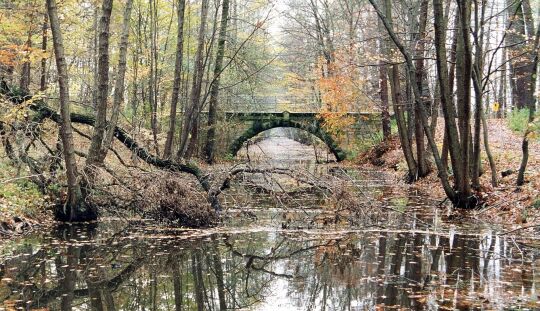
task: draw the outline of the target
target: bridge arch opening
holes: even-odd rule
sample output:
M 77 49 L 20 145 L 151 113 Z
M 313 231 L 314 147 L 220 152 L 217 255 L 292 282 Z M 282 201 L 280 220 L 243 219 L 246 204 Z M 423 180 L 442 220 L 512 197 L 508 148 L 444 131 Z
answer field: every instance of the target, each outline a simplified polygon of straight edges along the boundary
M 346 155 L 344 151 L 339 146 L 332 136 L 316 123 L 311 124 L 307 124 L 285 120 L 272 120 L 274 121 L 262 122 L 256 122 L 231 144 L 229 151 L 232 156 L 236 156 L 245 144 L 249 141 L 250 143 L 261 134 L 270 130 L 280 128 L 292 128 L 306 132 L 316 137 L 329 148 L 328 149 L 334 156 L 337 161 L 341 161 L 345 159 Z

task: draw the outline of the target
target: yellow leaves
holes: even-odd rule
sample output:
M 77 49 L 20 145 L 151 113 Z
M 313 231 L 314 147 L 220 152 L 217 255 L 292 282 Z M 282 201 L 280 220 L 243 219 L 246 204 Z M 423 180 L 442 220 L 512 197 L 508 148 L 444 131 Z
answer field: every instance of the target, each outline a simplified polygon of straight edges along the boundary
M 539 138 L 540 132 L 540 119 L 538 118 L 537 118 L 532 121 L 533 122 L 528 123 L 526 131 L 526 138 L 529 140 L 535 140 Z
M 21 104 L 17 105 L 13 105 L 9 102 L 0 101 L 0 107 L 7 107 L 6 111 L 2 112 L 2 116 L 0 119 L 1 122 L 10 123 L 16 121 L 25 119 L 28 116 L 27 111 L 28 107 L 36 101 L 43 99 L 43 94 L 37 94 Z
M 45 58 L 49 58 L 51 54 L 47 52 L 38 48 L 34 48 L 25 44 L 20 45 L 16 44 L 10 44 L 4 43 L 3 45 L 0 40 L 0 65 L 9 66 L 15 66 L 20 64 L 29 62 L 34 63 L 38 62 Z
M 41 60 L 49 58 L 51 56 L 49 52 L 39 49 L 30 49 L 27 54 L 26 57 L 28 62 L 33 63 L 40 62 Z
M 322 104 L 319 113 L 319 118 L 322 119 L 325 129 L 338 137 L 353 125 L 355 120 L 347 114 L 350 112 L 356 112 L 361 110 L 361 106 L 367 102 L 361 91 L 366 81 L 361 79 L 357 68 L 351 62 L 350 55 L 351 51 L 336 52 L 334 56 L 335 61 L 331 64 L 326 63 L 322 58 L 319 62 L 319 68 L 325 67 L 327 72 L 327 76 L 319 78 L 318 85 L 321 94 Z
M 27 44 L 23 44 L 31 39 L 32 36 L 41 25 L 36 19 L 40 16 L 44 9 L 44 6 L 36 1 L 23 1 L 19 2 L 12 2 L 9 6 L 13 9 L 8 9 L 0 10 L 0 65 L 13 66 L 24 60 L 30 51 Z

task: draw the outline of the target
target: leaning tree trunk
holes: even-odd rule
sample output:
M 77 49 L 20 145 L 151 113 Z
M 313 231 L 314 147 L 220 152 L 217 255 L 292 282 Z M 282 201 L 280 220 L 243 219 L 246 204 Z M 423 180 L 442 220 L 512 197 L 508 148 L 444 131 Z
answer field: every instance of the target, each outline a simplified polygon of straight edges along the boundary
M 407 72 L 413 87 L 414 96 L 417 104 L 420 108 L 420 116 L 424 130 L 425 135 L 426 135 L 434 157 L 439 173 L 439 177 L 444 190 L 447 196 L 455 205 L 459 205 L 459 197 L 450 184 L 448 174 L 446 168 L 443 167 L 439 152 L 430 128 L 427 114 L 427 110 L 421 101 L 421 91 L 417 88 L 416 74 L 416 70 L 411 56 L 395 33 L 389 21 L 383 14 L 374 0 L 368 0 L 375 9 L 379 17 L 383 22 L 392 40 L 405 59 L 408 70 Z M 442 38 L 444 38 L 444 29 L 442 29 Z M 440 6 L 440 10 L 442 13 L 442 6 Z M 446 58 L 444 58 L 444 62 L 446 62 Z M 439 56 L 437 59 L 440 61 Z
M 498 184 L 497 173 L 496 165 L 493 157 L 491 151 L 489 143 L 489 136 L 486 118 L 486 116 L 484 112 L 481 116 L 482 126 L 483 130 L 484 146 L 488 160 L 490 165 L 491 173 L 491 183 L 493 187 L 497 187 Z
M 389 74 L 393 106 L 401 144 L 408 168 L 408 174 L 407 178 L 409 181 L 413 181 L 417 179 L 417 164 L 413 155 L 411 142 L 407 134 L 407 128 L 403 106 L 401 101 L 399 71 L 397 63 L 390 66 Z M 392 20 L 392 15 L 391 0 L 384 0 L 387 21 L 391 24 Z M 391 58 L 391 46 L 390 42 L 387 42 L 386 47 L 386 54 L 389 59 Z
M 212 163 L 214 159 L 216 134 L 217 114 L 218 100 L 220 83 L 220 79 L 223 69 L 223 62 L 225 50 L 227 31 L 229 8 L 229 0 L 223 0 L 222 7 L 222 12 L 219 35 L 217 51 L 214 72 L 214 77 L 211 85 L 209 105 L 207 141 L 206 140 L 205 153 L 207 163 Z
M 70 111 L 68 73 L 66 60 L 64 52 L 63 37 L 61 32 L 57 9 L 56 0 L 47 0 L 47 7 L 53 38 L 53 43 L 58 74 L 59 94 L 60 99 L 61 125 L 60 132 L 62 140 L 64 156 L 65 161 L 68 187 L 68 194 L 66 202 L 63 208 L 58 208 L 56 212 L 56 218 L 63 221 L 82 221 L 95 220 L 97 215 L 94 209 L 86 205 L 78 178 L 77 163 L 75 157 Z
M 221 211 L 221 206 L 218 197 L 224 188 L 222 187 L 215 189 L 212 186 L 207 174 L 194 164 L 183 164 L 167 159 L 162 159 L 157 156 L 152 154 L 147 150 L 139 145 L 135 139 L 129 135 L 127 131 L 117 126 L 115 126 L 114 137 L 137 157 L 148 164 L 158 168 L 166 170 L 170 172 L 180 172 L 192 175 L 196 178 L 201 186 L 208 194 L 208 201 L 216 211 Z M 53 109 L 46 106 L 43 100 L 36 100 L 28 107 L 39 114 L 35 117 L 35 122 L 39 123 L 46 119 L 50 119 L 61 126 L 63 117 Z M 6 95 L 13 104 L 18 105 L 26 102 L 34 96 L 27 93 L 15 92 L 8 87 L 0 87 L 0 93 Z M 71 113 L 70 117 L 71 123 L 76 123 L 94 127 L 96 122 L 95 117 L 76 113 Z

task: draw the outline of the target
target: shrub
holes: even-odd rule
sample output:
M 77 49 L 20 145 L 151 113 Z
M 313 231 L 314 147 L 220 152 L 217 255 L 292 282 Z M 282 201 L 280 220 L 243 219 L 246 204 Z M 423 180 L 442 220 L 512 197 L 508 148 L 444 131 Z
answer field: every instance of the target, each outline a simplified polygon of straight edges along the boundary
M 17 179 L 17 170 L 6 161 L 0 161 L 0 220 L 14 216 L 27 217 L 34 217 L 44 210 L 45 200 L 43 195 L 39 190 L 37 186 L 27 179 L 23 178 Z M 21 176 L 27 174 L 27 172 L 21 172 Z
M 529 110 L 527 109 L 520 109 L 522 110 L 514 109 L 509 115 L 507 119 L 508 125 L 510 129 L 518 133 L 523 134 L 524 134 L 528 124 Z
M 139 200 L 135 201 L 134 207 L 148 217 L 162 221 L 170 222 L 189 227 L 209 227 L 215 225 L 218 220 L 217 215 L 211 207 L 206 198 L 206 193 L 197 188 L 197 185 L 190 181 L 185 179 L 180 175 L 173 173 L 161 173 L 150 173 L 137 177 L 143 188 L 138 192 L 139 196 Z

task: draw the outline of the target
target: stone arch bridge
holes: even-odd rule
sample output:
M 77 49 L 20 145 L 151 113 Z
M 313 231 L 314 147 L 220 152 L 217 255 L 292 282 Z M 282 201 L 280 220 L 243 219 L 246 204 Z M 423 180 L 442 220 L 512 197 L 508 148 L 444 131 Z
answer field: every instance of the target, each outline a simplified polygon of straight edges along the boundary
M 347 150 L 347 143 L 340 145 L 334 136 L 326 131 L 319 120 L 317 112 L 285 112 L 225 112 L 224 115 L 225 120 L 224 125 L 218 132 L 219 141 L 218 145 L 221 150 L 227 150 L 230 155 L 235 156 L 241 149 L 244 143 L 261 133 L 276 128 L 296 128 L 307 132 L 315 136 L 327 145 L 329 149 L 334 155 L 337 161 L 341 161 L 346 158 Z M 346 133 L 347 142 L 371 139 L 379 132 L 381 120 L 380 113 L 364 112 L 351 112 L 346 115 L 354 119 L 354 125 L 342 130 Z

